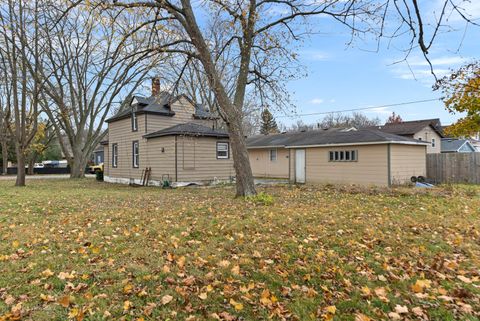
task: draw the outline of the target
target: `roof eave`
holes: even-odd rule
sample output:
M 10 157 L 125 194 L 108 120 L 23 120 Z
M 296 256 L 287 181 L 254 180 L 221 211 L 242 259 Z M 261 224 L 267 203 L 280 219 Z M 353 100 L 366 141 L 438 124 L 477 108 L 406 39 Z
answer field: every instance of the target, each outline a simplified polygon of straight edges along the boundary
M 393 144 L 421 146 L 425 146 L 429 145 L 429 143 L 423 142 L 419 142 L 397 141 L 380 141 L 378 142 L 367 142 L 347 143 L 343 143 L 323 144 L 301 145 L 297 145 L 285 146 L 285 148 L 302 148 L 323 147 L 331 147 L 352 146 L 359 146 L 374 145 Z

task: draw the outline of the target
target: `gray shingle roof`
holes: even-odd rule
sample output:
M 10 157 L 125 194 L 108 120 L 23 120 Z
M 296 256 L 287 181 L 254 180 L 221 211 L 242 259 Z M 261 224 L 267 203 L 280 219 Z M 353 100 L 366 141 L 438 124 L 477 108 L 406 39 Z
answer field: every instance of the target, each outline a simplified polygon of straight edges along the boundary
M 194 123 L 183 123 L 148 134 L 143 137 L 147 138 L 147 139 L 166 136 L 178 135 L 197 136 L 227 138 L 229 137 L 228 133 L 222 130 L 213 129 L 209 127 Z
M 439 119 L 424 119 L 426 120 L 406 121 L 399 123 L 388 123 L 384 125 L 380 126 L 373 126 L 368 129 L 377 129 L 382 131 L 388 133 L 399 135 L 413 135 L 420 131 L 426 127 L 430 126 L 443 138 L 443 131 Z
M 127 106 L 137 107 L 137 114 L 147 113 L 168 116 L 174 116 L 175 112 L 171 110 L 170 105 L 181 97 L 184 97 L 192 103 L 195 107 L 195 114 L 192 116 L 199 118 L 215 118 L 215 116 L 204 108 L 203 105 L 195 104 L 191 99 L 184 95 L 180 95 L 173 97 L 170 93 L 162 92 L 155 96 L 146 97 L 140 96 L 133 96 Z M 118 120 L 130 117 L 132 109 L 127 107 L 112 117 L 106 120 L 107 123 Z
M 449 138 L 445 139 L 442 139 L 441 144 L 441 152 L 444 153 L 453 152 L 457 152 L 464 144 L 468 144 L 468 145 L 473 153 L 476 149 L 472 146 L 471 146 L 469 141 L 465 139 L 454 139 Z
M 378 130 L 368 129 L 362 129 L 355 131 L 327 131 L 319 130 L 271 135 L 259 135 L 248 138 L 247 143 L 248 148 L 273 147 L 313 146 L 318 145 L 360 144 L 371 143 L 385 143 L 414 144 L 426 145 L 427 143 L 418 141 L 410 138 L 383 132 Z

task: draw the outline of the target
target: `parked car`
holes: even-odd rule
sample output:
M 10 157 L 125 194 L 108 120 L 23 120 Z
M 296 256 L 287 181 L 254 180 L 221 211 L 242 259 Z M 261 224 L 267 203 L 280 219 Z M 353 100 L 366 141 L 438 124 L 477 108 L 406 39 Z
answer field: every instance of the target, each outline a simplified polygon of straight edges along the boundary
M 101 163 L 97 165 L 93 165 L 89 167 L 89 173 L 94 174 L 99 171 L 102 172 L 104 171 L 104 165 L 105 164 Z
M 34 166 L 34 168 L 44 168 L 45 167 L 43 163 L 35 163 Z

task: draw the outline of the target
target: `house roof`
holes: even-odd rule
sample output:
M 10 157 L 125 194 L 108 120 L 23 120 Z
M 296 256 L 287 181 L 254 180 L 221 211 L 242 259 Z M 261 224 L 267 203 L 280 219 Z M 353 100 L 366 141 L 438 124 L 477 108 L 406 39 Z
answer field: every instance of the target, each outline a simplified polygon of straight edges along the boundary
M 473 152 L 477 151 L 476 150 L 467 139 L 457 139 L 445 138 L 447 139 L 442 139 L 441 144 L 441 152 L 443 153 L 454 152 L 458 152 L 466 143 L 472 151 Z
M 377 129 L 387 133 L 399 135 L 413 135 L 417 133 L 426 127 L 430 126 L 434 130 L 442 137 L 444 137 L 442 127 L 439 119 L 423 119 L 425 120 L 406 121 L 398 123 L 388 123 L 382 126 L 373 126 L 367 128 L 373 129 Z
M 194 123 L 184 123 L 176 125 L 142 136 L 148 139 L 159 137 L 177 135 L 197 136 L 212 137 L 228 138 L 229 137 L 228 133 L 222 130 L 213 129 L 209 127 Z
M 340 130 L 334 131 L 330 131 L 318 130 L 302 132 L 296 132 L 272 135 L 259 135 L 251 137 L 247 139 L 247 147 L 251 149 L 255 148 L 274 147 L 285 147 L 287 148 L 305 146 L 323 146 L 346 145 L 360 145 L 383 144 L 391 143 L 415 145 L 426 145 L 427 143 L 401 136 L 387 133 L 378 130 L 370 129 L 361 129 L 356 131 L 344 131 Z
M 195 106 L 195 110 L 194 117 L 203 119 L 208 118 L 217 118 L 213 114 L 208 111 L 203 105 L 194 103 L 190 98 L 182 94 L 177 96 L 173 96 L 167 92 L 162 92 L 155 96 L 146 97 L 140 96 L 133 96 L 130 100 L 130 102 L 126 102 L 128 106 L 136 107 L 136 115 L 146 113 L 173 117 L 176 113 L 170 108 L 171 104 L 183 97 L 187 99 L 191 104 Z M 118 120 L 124 119 L 130 117 L 132 110 L 131 108 L 125 108 L 112 117 L 106 120 L 107 123 Z

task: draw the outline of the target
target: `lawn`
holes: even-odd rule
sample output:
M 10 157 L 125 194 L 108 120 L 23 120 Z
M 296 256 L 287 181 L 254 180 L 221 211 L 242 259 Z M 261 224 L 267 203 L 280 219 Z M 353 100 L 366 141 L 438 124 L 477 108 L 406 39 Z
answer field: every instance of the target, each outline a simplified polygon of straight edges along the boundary
M 480 187 L 452 186 L 430 190 L 399 189 L 391 190 L 323 187 L 269 187 L 261 190 L 274 197 L 259 197 L 253 200 L 233 199 L 234 190 L 230 187 L 167 190 L 110 185 L 88 179 L 74 181 L 66 180 L 32 181 L 27 188 L 14 188 L 11 181 L 0 181 L 0 320 L 119 320 L 245 320 L 280 319 L 293 320 L 355 320 L 359 321 L 389 319 L 458 320 L 479 320 L 480 314 Z

